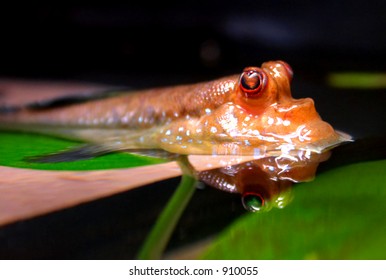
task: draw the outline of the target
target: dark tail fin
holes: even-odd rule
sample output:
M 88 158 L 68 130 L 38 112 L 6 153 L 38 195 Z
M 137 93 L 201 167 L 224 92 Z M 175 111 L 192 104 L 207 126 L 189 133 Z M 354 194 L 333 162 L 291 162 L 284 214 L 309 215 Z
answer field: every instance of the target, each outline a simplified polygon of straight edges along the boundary
M 85 144 L 81 146 L 66 150 L 55 153 L 37 156 L 29 157 L 25 158 L 26 162 L 45 163 L 49 163 L 68 162 L 91 159 L 102 155 L 110 153 L 115 151 L 109 148 L 102 145 Z

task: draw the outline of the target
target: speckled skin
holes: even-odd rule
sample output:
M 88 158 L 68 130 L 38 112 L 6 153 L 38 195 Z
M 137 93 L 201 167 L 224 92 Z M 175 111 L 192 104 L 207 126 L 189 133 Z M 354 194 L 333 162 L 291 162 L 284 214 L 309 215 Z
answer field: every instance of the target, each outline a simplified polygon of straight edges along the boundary
M 186 154 L 257 155 L 300 149 L 320 152 L 347 140 L 339 134 L 327 123 L 322 121 L 315 109 L 313 101 L 308 98 L 295 100 L 291 97 L 290 86 L 292 75 L 286 64 L 280 61 L 271 61 L 262 64 L 260 68 L 254 67 L 265 73 L 266 79 L 264 87 L 257 97 L 249 98 L 240 85 L 240 75 L 235 75 L 208 82 L 132 92 L 126 95 L 58 108 L 39 111 L 24 110 L 15 114 L 0 117 L 1 127 L 27 130 L 63 136 L 111 146 L 111 150 L 134 149 L 162 149 L 173 153 Z

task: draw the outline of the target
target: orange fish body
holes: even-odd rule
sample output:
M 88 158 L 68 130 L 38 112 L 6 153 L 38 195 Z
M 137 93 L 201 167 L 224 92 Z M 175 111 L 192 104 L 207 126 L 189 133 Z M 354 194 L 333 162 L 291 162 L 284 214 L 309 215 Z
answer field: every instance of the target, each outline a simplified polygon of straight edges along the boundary
M 260 155 L 280 153 L 291 150 L 306 150 L 319 153 L 350 139 L 345 135 L 337 132 L 327 123 L 322 120 L 316 111 L 312 99 L 292 99 L 290 88 L 292 70 L 285 62 L 279 61 L 264 62 L 261 67 L 248 67 L 239 75 L 235 75 L 208 82 L 139 91 L 124 95 L 56 108 L 40 110 L 23 109 L 18 112 L 0 116 L 0 126 L 9 129 L 19 129 L 62 136 L 110 146 L 112 150 L 151 149 L 161 149 L 171 153 L 181 154 L 216 155 Z

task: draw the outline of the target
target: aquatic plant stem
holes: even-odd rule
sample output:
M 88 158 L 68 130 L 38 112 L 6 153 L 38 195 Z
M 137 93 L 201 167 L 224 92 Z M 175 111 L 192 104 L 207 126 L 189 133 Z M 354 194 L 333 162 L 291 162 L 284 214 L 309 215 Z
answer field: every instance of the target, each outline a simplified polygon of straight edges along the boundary
M 165 249 L 178 221 L 195 191 L 196 179 L 189 175 L 183 175 L 180 183 L 176 190 L 157 220 L 156 223 L 147 237 L 138 254 L 136 259 L 160 259 L 164 250 Z

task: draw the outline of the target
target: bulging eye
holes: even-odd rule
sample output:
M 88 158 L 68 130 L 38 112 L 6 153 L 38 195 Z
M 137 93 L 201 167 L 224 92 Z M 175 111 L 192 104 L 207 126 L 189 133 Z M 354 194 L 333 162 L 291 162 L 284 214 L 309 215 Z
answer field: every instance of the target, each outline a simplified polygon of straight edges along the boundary
M 292 80 L 294 73 L 293 75 L 293 70 L 291 66 L 287 63 L 283 61 L 281 61 L 279 62 L 283 65 L 287 72 L 290 80 Z
M 264 199 L 260 194 L 251 192 L 246 192 L 248 193 L 244 193 L 242 197 L 242 203 L 244 207 L 247 211 L 256 212 L 261 211 L 263 208 L 265 203 Z
M 257 68 L 246 68 L 242 74 L 241 73 L 240 82 L 240 86 L 242 90 L 247 98 L 253 98 L 259 96 L 259 95 L 263 90 L 266 85 L 267 81 L 267 77 L 263 71 Z

